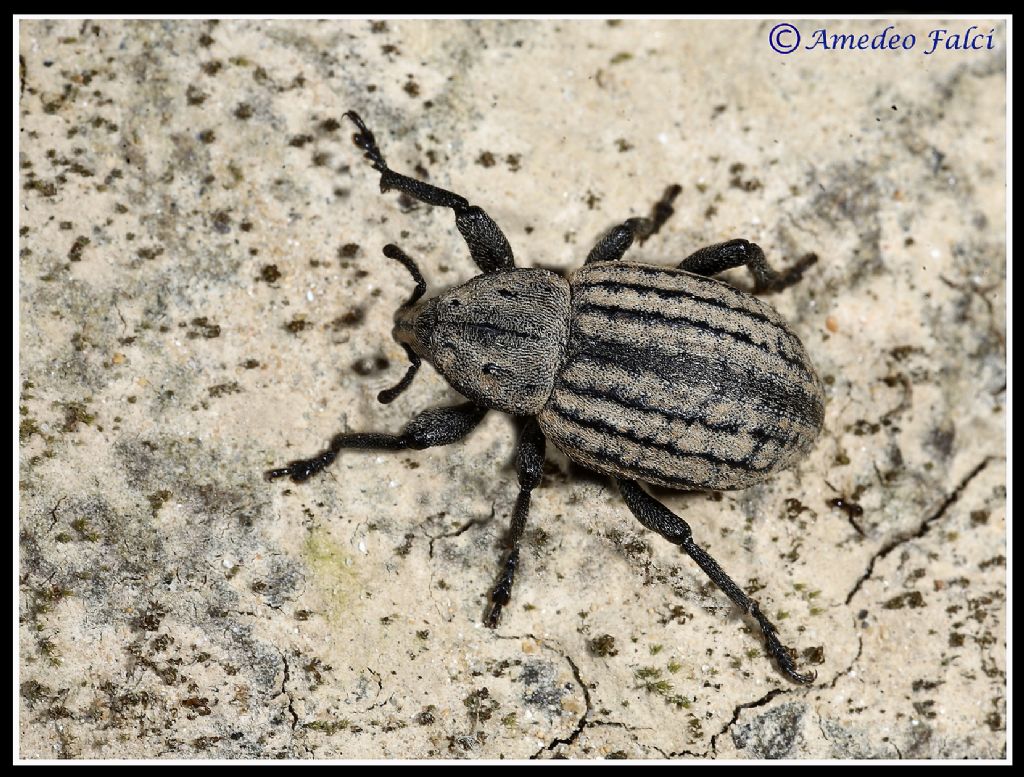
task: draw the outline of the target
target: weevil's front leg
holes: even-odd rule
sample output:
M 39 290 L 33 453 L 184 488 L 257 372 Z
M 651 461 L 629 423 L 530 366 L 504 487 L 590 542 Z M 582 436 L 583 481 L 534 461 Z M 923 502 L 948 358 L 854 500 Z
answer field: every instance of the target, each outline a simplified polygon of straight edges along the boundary
M 749 598 L 710 555 L 693 541 L 691 529 L 685 521 L 673 513 L 634 482 L 619 480 L 618 484 L 625 502 L 636 518 L 646 527 L 660 534 L 670 542 L 680 546 L 698 565 L 705 573 L 744 613 L 752 616 L 760 626 L 768 651 L 786 676 L 793 681 L 802 684 L 810 684 L 816 677 L 816 673 L 799 674 L 789 650 L 778 640 L 775 627 L 761 611 L 756 602 Z
M 328 448 L 311 458 L 293 461 L 284 467 L 265 471 L 267 481 L 287 476 L 294 482 L 303 482 L 332 464 L 343 449 L 388 450 L 421 449 L 454 443 L 464 437 L 477 426 L 488 410 L 471 402 L 455 406 L 427 410 L 414 417 L 404 428 L 400 434 L 376 433 L 342 433 L 334 436 Z
M 520 553 L 520 544 L 525 527 L 530 505 L 532 491 L 541 481 L 545 452 L 545 439 L 535 419 L 530 419 L 522 430 L 518 448 L 517 465 L 520 489 L 513 512 L 510 528 L 507 540 L 508 548 L 497 583 L 491 593 L 491 606 L 486 619 L 486 625 L 492 628 L 497 626 L 503 607 L 508 604 Z
M 353 142 L 363 151 L 375 170 L 381 173 L 380 188 L 383 193 L 395 188 L 429 205 L 451 208 L 455 213 L 457 227 L 465 240 L 475 262 L 484 273 L 514 268 L 514 256 L 507 239 L 494 221 L 480 207 L 470 205 L 465 197 L 395 172 L 389 168 L 376 143 L 374 136 L 357 113 L 350 111 L 345 114 L 360 131 L 353 135 Z
M 761 247 L 744 239 L 736 239 L 702 248 L 679 263 L 678 268 L 698 275 L 711 276 L 732 268 L 746 265 L 755 281 L 754 293 L 768 293 L 780 291 L 798 282 L 806 270 L 818 261 L 817 255 L 810 253 L 803 256 L 792 266 L 781 273 L 775 270 L 768 264 Z
M 671 185 L 665 191 L 662 197 L 653 207 L 650 218 L 632 218 L 613 228 L 601 238 L 588 255 L 585 264 L 600 262 L 619 261 L 636 238 L 640 244 L 658 232 L 674 212 L 672 203 L 682 190 L 679 185 Z

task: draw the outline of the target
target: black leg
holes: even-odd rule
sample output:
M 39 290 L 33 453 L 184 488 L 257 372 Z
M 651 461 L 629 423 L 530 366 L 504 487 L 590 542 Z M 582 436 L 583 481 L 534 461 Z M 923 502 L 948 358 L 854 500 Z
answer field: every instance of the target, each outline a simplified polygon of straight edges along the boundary
M 287 476 L 294 482 L 303 482 L 332 464 L 342 449 L 398 450 L 409 449 L 416 450 L 453 443 L 465 437 L 482 419 L 488 410 L 470 402 L 455 406 L 427 410 L 412 419 L 400 434 L 376 433 L 342 433 L 334 436 L 328 448 L 311 458 L 293 461 L 282 468 L 269 470 L 264 474 L 267 481 Z
M 374 136 L 357 113 L 350 111 L 344 114 L 355 124 L 359 131 L 353 135 L 353 142 L 363 151 L 375 170 L 381 173 L 380 186 L 382 192 L 396 189 L 430 205 L 450 208 L 455 212 L 457 227 L 467 243 L 473 259 L 483 272 L 512 269 L 514 265 L 513 253 L 507 239 L 494 221 L 479 207 L 470 205 L 467 199 L 457 194 L 395 172 L 388 167 L 376 143 Z
M 519 442 L 517 464 L 520 489 L 513 512 L 507 542 L 508 548 L 497 583 L 491 593 L 491 606 L 486 619 L 486 625 L 492 628 L 497 626 L 502 609 L 509 602 L 516 568 L 519 560 L 520 544 L 525 527 L 530 505 L 532 491 L 541 481 L 545 452 L 545 440 L 535 419 L 530 419 L 523 428 Z
M 672 203 L 681 191 L 681 186 L 673 185 L 667 188 L 662 197 L 653 207 L 650 218 L 632 218 L 615 227 L 603 236 L 589 253 L 585 263 L 619 261 L 635 239 L 642 243 L 658 232 L 674 211 Z
M 746 265 L 755 281 L 754 293 L 767 293 L 780 291 L 798 282 L 806 269 L 816 263 L 818 258 L 814 253 L 803 256 L 791 267 L 781 273 L 774 270 L 767 262 L 761 247 L 742 239 L 736 239 L 703 248 L 692 254 L 679 264 L 678 268 L 698 275 L 711 276 L 732 268 Z
M 651 496 L 633 481 L 618 481 L 620 490 L 627 505 L 642 525 L 660 534 L 670 542 L 680 546 L 698 565 L 713 582 L 746 614 L 750 614 L 760 626 L 768 651 L 786 676 L 796 683 L 805 684 L 813 682 L 817 673 L 802 674 L 797 672 L 795 664 L 789 651 L 778 639 L 775 627 L 761 611 L 758 605 L 742 591 L 711 556 L 693 541 L 691 530 L 687 523 Z

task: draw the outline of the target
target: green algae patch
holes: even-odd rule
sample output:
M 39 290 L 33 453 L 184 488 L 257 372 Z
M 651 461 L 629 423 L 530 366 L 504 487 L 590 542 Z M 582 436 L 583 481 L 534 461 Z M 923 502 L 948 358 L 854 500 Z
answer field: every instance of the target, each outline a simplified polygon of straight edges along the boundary
M 322 601 L 321 612 L 328 621 L 340 620 L 350 607 L 361 588 L 353 556 L 335 542 L 328 532 L 321 528 L 314 528 L 307 537 L 303 546 L 302 555 L 311 572 L 310 579 L 313 591 Z

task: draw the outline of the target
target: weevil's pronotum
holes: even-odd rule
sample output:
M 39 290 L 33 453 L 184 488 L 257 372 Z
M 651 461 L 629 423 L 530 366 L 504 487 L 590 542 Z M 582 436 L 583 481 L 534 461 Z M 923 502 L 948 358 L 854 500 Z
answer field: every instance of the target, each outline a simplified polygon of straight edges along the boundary
M 381 402 L 390 402 L 409 386 L 424 358 L 469 402 L 416 415 L 400 433 L 340 433 L 321 454 L 266 472 L 268 480 L 286 476 L 299 483 L 330 466 L 343 449 L 400 450 L 446 445 L 464 438 L 492 408 L 522 420 L 517 460 L 519 492 L 512 515 L 506 550 L 485 622 L 493 628 L 509 601 L 533 489 L 540 483 L 547 439 L 577 464 L 615 478 L 625 503 L 641 524 L 680 547 L 740 609 L 758 623 L 769 652 L 785 675 L 797 683 L 810 683 L 816 674 L 798 672 L 791 653 L 778 639 L 775 626 L 708 553 L 693 541 L 690 526 L 642 488 L 640 482 L 683 490 L 728 490 L 748 487 L 795 463 L 811 448 L 822 426 L 824 399 L 821 384 L 799 339 L 770 305 L 709 276 L 745 265 L 754 277 L 754 293 L 779 291 L 797 282 L 816 257 L 809 253 L 782 274 L 770 268 L 759 246 L 742 239 L 705 247 L 671 268 L 622 261 L 633 240 L 643 241 L 656 233 L 672 213 L 679 186 L 669 187 L 649 218 L 630 218 L 603 236 L 569 279 L 543 269 L 516 269 L 508 239 L 488 215 L 461 196 L 390 170 L 371 132 L 355 112 L 346 113 L 358 130 L 352 138 L 381 176 L 380 191 L 397 190 L 430 205 L 450 208 L 481 275 L 421 302 L 427 286 L 414 261 L 395 245 L 384 246 L 383 255 L 404 264 L 417 284 L 414 294 L 395 314 L 394 334 L 412 364 L 400 383 L 378 395 Z

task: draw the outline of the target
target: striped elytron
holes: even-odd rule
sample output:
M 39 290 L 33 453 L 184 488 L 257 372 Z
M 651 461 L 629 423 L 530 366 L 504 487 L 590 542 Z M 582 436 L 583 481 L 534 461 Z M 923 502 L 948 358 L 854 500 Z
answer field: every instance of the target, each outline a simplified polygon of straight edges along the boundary
M 820 384 L 800 342 L 772 307 L 723 283 L 679 270 L 621 263 L 586 265 L 571 277 L 570 331 L 566 356 L 549 399 L 537 418 L 546 437 L 575 461 L 601 472 L 679 489 L 742 489 L 793 463 L 814 441 L 822 423 L 823 399 Z
M 418 284 L 415 293 L 396 313 L 394 335 L 412 362 L 401 382 L 378 397 L 388 403 L 410 385 L 422 359 L 428 360 L 469 403 L 421 412 L 399 433 L 344 433 L 335 435 L 326 451 L 267 472 L 268 479 L 287 477 L 300 483 L 330 465 L 343 449 L 402 450 L 449 444 L 465 437 L 491 409 L 512 414 L 522 421 L 518 452 L 519 495 L 513 510 L 507 548 L 485 621 L 493 628 L 510 596 L 532 492 L 541 480 L 546 438 L 578 464 L 614 477 L 626 504 L 642 524 L 683 549 L 733 602 L 758 623 L 769 653 L 792 681 L 809 684 L 816 674 L 798 672 L 792 656 L 758 606 L 692 538 L 690 527 L 640 486 L 640 482 L 686 490 L 744 489 L 797 462 L 812 446 L 823 424 L 823 388 L 799 339 L 770 305 L 709 276 L 743 265 L 753 274 L 755 293 L 775 292 L 794 284 L 817 258 L 810 253 L 781 274 L 770 268 L 759 246 L 740 239 L 703 248 L 671 269 L 621 261 L 634 239 L 644 240 L 656 233 L 669 217 L 680 186 L 669 187 L 648 218 L 631 218 L 601 237 L 581 267 L 567 279 L 546 270 L 515 268 L 511 246 L 492 218 L 463 197 L 390 170 L 371 132 L 355 112 L 346 113 L 358 130 L 352 139 L 380 174 L 381 191 L 396 189 L 427 204 L 453 209 L 458 227 L 482 275 L 421 302 L 427 286 L 413 260 L 394 245 L 385 246 L 384 255 L 404 264 Z

